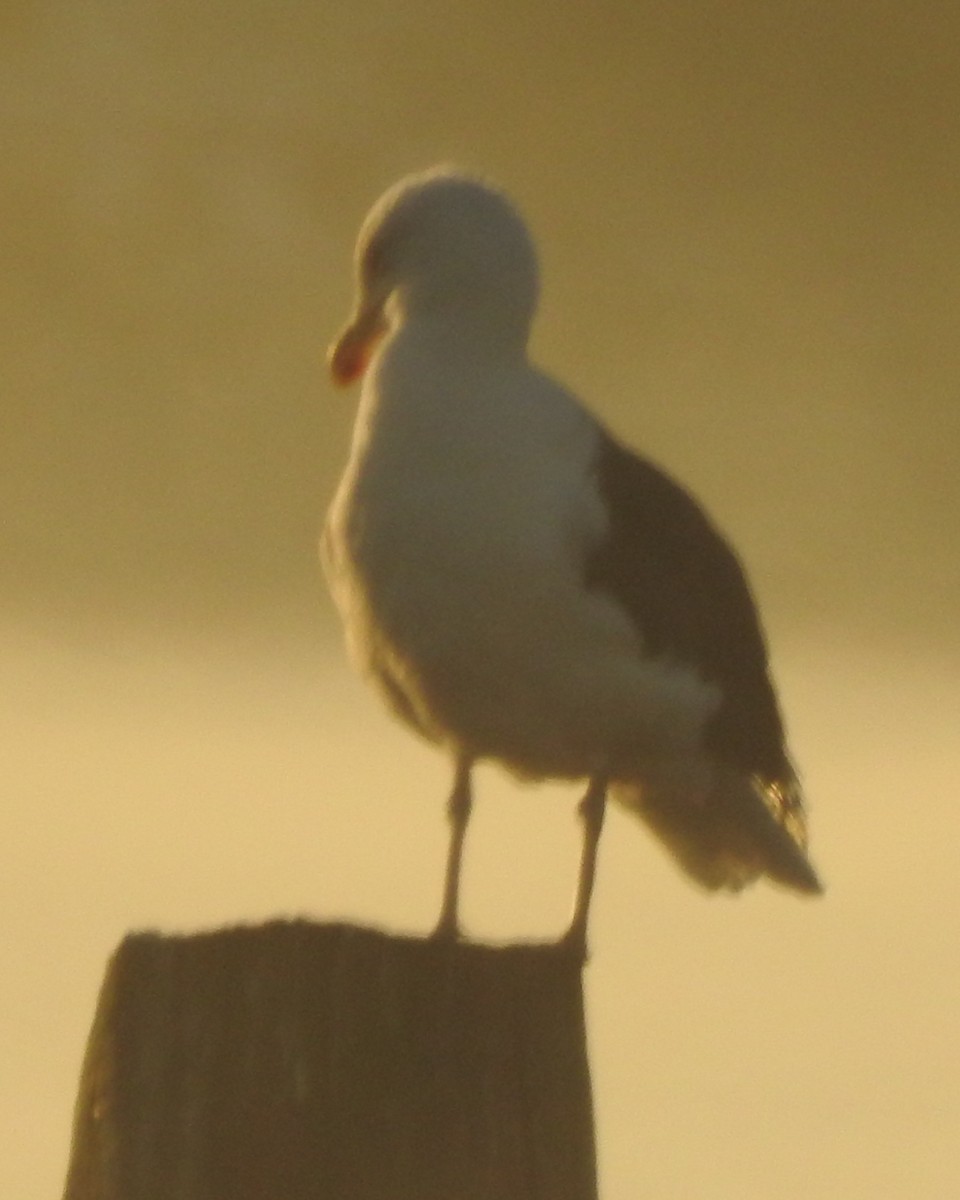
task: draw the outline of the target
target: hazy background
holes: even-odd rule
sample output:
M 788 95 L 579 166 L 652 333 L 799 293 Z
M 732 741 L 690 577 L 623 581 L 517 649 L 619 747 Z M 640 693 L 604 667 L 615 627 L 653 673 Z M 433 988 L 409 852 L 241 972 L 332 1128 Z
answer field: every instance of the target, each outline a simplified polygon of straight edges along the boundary
M 314 556 L 317 531 L 347 445 L 356 397 L 333 392 L 321 368 L 324 345 L 348 312 L 352 237 L 369 203 L 400 174 L 450 158 L 490 173 L 520 201 L 541 245 L 545 289 L 535 354 L 623 435 L 689 481 L 740 545 L 763 603 L 794 745 L 811 797 L 815 854 L 830 890 L 812 904 L 761 887 L 738 901 L 708 900 L 687 886 L 627 818 L 613 814 L 603 846 L 587 991 L 604 1200 L 943 1198 L 960 1170 L 960 885 L 957 880 L 958 669 L 960 358 L 960 12 L 945 2 L 766 2 L 449 3 L 7 0 L 0 12 L 0 563 L 0 908 L 0 1195 L 35 1200 L 59 1194 L 79 1063 L 105 959 L 129 927 L 189 928 L 295 912 L 428 929 L 442 883 L 444 762 L 391 723 L 346 666 Z M 468 853 L 465 916 L 478 936 L 550 936 L 564 927 L 578 853 L 572 792 L 518 787 L 486 771 Z

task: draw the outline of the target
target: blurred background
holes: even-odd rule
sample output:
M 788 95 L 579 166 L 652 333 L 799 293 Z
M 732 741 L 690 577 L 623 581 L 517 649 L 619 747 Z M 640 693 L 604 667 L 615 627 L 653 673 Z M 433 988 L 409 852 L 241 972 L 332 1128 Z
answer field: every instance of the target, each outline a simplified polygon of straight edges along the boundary
M 627 817 L 613 813 L 603 843 L 587 986 L 602 1190 L 605 1200 L 944 1198 L 960 1172 L 960 886 L 955 865 L 960 583 L 957 379 L 960 375 L 960 13 L 938 2 L 615 0 L 565 8 L 535 0 L 436 2 L 7 0 L 0 13 L 3 156 L 0 235 L 0 756 L 0 1128 L 0 1194 L 42 1200 L 62 1187 L 79 1062 L 107 956 L 128 928 L 180 930 L 301 912 L 425 931 L 434 920 L 441 885 L 447 764 L 395 725 L 347 666 L 315 556 L 316 537 L 347 448 L 356 396 L 333 391 L 323 371 L 323 348 L 349 311 L 353 235 L 370 202 L 401 174 L 449 159 L 489 173 L 519 201 L 541 246 L 544 288 L 533 353 L 629 442 L 667 465 L 700 495 L 743 552 L 764 611 L 793 745 L 811 800 L 814 852 L 829 894 L 810 904 L 761 886 L 737 901 L 695 893 Z M 520 786 L 485 768 L 467 858 L 465 919 L 478 938 L 551 937 L 565 926 L 577 859 L 573 791 Z

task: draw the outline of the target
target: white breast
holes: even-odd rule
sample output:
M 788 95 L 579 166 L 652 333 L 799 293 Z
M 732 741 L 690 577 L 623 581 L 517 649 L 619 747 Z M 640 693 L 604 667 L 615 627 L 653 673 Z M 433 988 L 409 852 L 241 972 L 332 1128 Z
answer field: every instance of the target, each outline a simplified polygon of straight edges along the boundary
M 396 334 L 365 383 L 353 454 L 328 518 L 324 554 L 355 657 L 383 684 L 396 704 L 398 688 L 420 730 L 479 755 L 490 755 L 531 774 L 582 776 L 599 768 L 599 758 L 692 750 L 714 695 L 689 672 L 644 659 L 636 629 L 613 603 L 583 589 L 582 568 L 589 549 L 603 534 L 607 517 L 590 477 L 597 436 L 596 424 L 566 392 L 512 356 L 492 361 L 485 346 L 481 371 L 465 345 L 456 352 L 428 325 Z

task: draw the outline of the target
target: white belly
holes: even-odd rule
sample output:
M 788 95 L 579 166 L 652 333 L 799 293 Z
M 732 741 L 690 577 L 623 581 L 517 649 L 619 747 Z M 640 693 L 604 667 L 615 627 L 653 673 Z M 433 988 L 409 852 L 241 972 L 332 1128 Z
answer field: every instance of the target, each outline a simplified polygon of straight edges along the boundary
M 691 757 L 715 699 L 713 691 L 685 669 L 644 658 L 638 632 L 612 600 L 583 590 L 582 568 L 589 546 L 601 536 L 606 515 L 589 482 L 594 430 L 578 412 L 546 429 L 535 428 L 540 414 L 520 411 L 520 429 L 487 420 L 453 431 L 440 420 L 410 431 L 374 421 L 362 437 L 330 511 L 325 537 L 325 559 L 355 658 L 382 686 L 395 710 L 426 735 L 472 755 L 499 759 L 517 771 L 538 776 L 579 777 L 605 770 L 636 777 L 640 766 L 655 770 L 655 759 Z

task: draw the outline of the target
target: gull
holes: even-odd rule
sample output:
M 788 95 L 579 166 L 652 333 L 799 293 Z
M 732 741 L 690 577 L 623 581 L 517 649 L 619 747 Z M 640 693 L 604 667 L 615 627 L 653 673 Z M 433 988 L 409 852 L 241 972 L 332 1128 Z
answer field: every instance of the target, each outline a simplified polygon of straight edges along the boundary
M 806 853 L 806 823 L 801 790 L 788 751 L 757 609 L 738 556 L 689 492 L 651 461 L 630 451 L 565 388 L 530 362 L 526 348 L 539 293 L 537 257 L 527 225 L 503 191 L 472 173 L 443 167 L 403 178 L 380 198 L 362 224 L 355 250 L 356 298 L 354 313 L 329 350 L 329 366 L 336 384 L 363 380 L 351 451 L 324 526 L 321 554 L 352 657 L 403 722 L 448 753 L 454 766 L 449 845 L 438 937 L 459 938 L 458 897 L 463 844 L 472 805 L 471 772 L 476 761 L 492 760 L 523 780 L 584 780 L 582 853 L 572 918 L 562 942 L 585 957 L 588 915 L 607 796 L 638 816 L 690 878 L 709 890 L 739 891 L 760 876 L 807 895 L 822 889 Z

